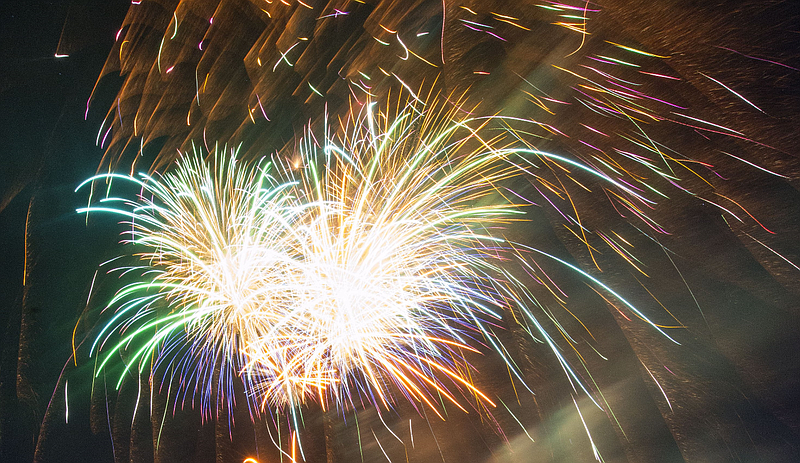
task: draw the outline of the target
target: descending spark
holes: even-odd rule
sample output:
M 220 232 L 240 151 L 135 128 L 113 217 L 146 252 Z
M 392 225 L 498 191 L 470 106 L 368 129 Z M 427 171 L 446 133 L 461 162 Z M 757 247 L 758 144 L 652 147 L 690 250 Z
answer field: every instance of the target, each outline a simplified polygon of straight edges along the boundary
M 800 270 L 800 266 L 799 266 L 776 251 L 759 240 L 755 238 L 748 233 L 744 232 L 745 235 L 749 237 L 781 259 L 786 262 L 793 267 L 798 270 Z
M 727 47 L 717 45 L 715 47 L 731 52 L 735 53 L 747 58 L 768 63 L 779 66 L 796 71 L 800 71 L 800 69 L 777 61 L 759 57 L 748 55 Z
M 575 397 L 573 395 L 572 399 L 579 417 L 584 428 L 584 430 L 589 440 L 594 456 L 596 460 L 601 462 L 605 461 L 599 451 L 596 445 L 588 427 Z
M 701 72 L 699 74 L 716 83 L 724 88 L 749 105 L 762 113 L 767 114 L 763 110 L 747 99 L 739 93 L 734 90 L 728 86 L 718 80 L 711 77 Z
M 64 389 L 65 411 L 65 423 L 69 425 L 69 405 L 68 384 L 68 380 L 66 380 L 65 383 Z

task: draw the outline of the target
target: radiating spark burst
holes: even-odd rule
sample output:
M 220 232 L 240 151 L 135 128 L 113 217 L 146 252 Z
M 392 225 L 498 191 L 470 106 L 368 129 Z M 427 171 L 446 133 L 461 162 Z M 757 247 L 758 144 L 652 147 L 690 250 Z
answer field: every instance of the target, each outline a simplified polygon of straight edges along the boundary
M 126 273 L 138 272 L 140 278 L 122 288 L 107 306 L 116 308 L 115 314 L 101 330 L 91 347 L 90 356 L 101 350 L 115 330 L 121 338 L 99 364 L 98 374 L 117 352 L 125 352 L 126 370 L 138 362 L 140 372 L 149 366 L 153 372 L 162 367 L 178 373 L 181 391 L 194 395 L 199 392 L 205 412 L 217 400 L 226 400 L 229 406 L 233 398 L 233 380 L 244 363 L 242 353 L 248 339 L 259 334 L 259 328 L 253 322 L 253 314 L 263 308 L 266 277 L 274 262 L 271 248 L 263 246 L 284 222 L 293 220 L 292 197 L 281 193 L 292 184 L 278 184 L 270 174 L 271 165 L 239 166 L 234 157 L 220 155 L 209 164 L 194 156 L 184 157 L 173 172 L 157 178 L 142 174 L 139 178 L 115 174 L 101 175 L 87 180 L 82 186 L 99 178 L 128 180 L 142 188 L 135 200 L 108 197 L 78 212 L 103 211 L 129 216 L 131 228 L 128 243 L 142 248 L 143 252 L 136 254 L 144 265 L 120 269 Z
M 98 333 L 90 351 L 95 356 L 118 333 L 98 364 L 98 376 L 120 353 L 127 365 L 117 384 L 121 384 L 130 368 L 161 370 L 178 395 L 198 397 L 206 415 L 223 404 L 232 410 L 234 378 L 241 376 L 253 413 L 277 409 L 291 412 L 311 400 L 343 411 L 366 399 L 379 409 L 392 407 L 400 397 L 426 405 L 438 415 L 442 396 L 466 412 L 463 399 L 471 398 L 484 410 L 494 406 L 492 399 L 473 384 L 468 357 L 485 346 L 507 363 L 510 374 L 525 383 L 495 332 L 507 310 L 521 315 L 522 328 L 550 347 L 575 387 L 588 392 L 534 312 L 538 305 L 534 296 L 510 269 L 512 260 L 534 274 L 533 254 L 547 256 L 609 292 L 635 314 L 661 331 L 624 299 L 575 266 L 530 247 L 507 241 L 498 227 L 523 218 L 524 212 L 505 195 L 508 180 L 530 170 L 533 157 L 562 163 L 631 197 L 639 195 L 601 172 L 566 158 L 506 142 L 506 132 L 485 136 L 494 118 L 456 118 L 472 112 L 419 103 L 416 97 L 407 106 L 378 112 L 373 102 L 351 111 L 337 132 L 324 125 L 322 138 L 309 131 L 299 149 L 299 158 L 287 161 L 277 154 L 252 165 L 238 162 L 235 150 L 216 150 L 207 162 L 196 152 L 182 157 L 172 171 L 161 176 L 104 174 L 87 179 L 79 188 L 99 180 L 126 179 L 141 189 L 133 200 L 108 197 L 79 210 L 117 213 L 130 217 L 130 239 L 142 266 L 122 269 L 139 273 L 140 279 L 122 288 L 107 306 L 116 311 Z
M 330 398 L 340 405 L 363 393 L 374 402 L 389 405 L 393 388 L 411 400 L 425 402 L 435 410 L 431 395 L 439 393 L 458 405 L 457 400 L 438 378 L 443 375 L 492 404 L 467 378 L 462 350 L 471 350 L 472 337 L 493 337 L 487 320 L 500 320 L 496 310 L 509 305 L 512 292 L 502 283 L 509 280 L 497 263 L 503 240 L 492 237 L 486 228 L 511 219 L 520 212 L 500 197 L 490 199 L 498 182 L 513 174 L 515 168 L 502 162 L 507 153 L 458 122 L 443 129 L 430 120 L 407 112 L 392 120 L 373 116 L 373 105 L 366 106 L 365 113 L 348 122 L 344 140 L 330 140 L 318 150 L 308 136 L 302 151 L 305 175 L 302 190 L 296 194 L 309 212 L 287 236 L 287 251 L 281 253 L 292 266 L 281 274 L 279 286 L 289 303 L 261 313 L 271 328 L 269 335 L 259 337 L 247 347 L 248 367 L 264 404 L 298 403 L 315 394 L 323 404 Z M 434 137 L 420 137 L 419 133 L 433 133 Z

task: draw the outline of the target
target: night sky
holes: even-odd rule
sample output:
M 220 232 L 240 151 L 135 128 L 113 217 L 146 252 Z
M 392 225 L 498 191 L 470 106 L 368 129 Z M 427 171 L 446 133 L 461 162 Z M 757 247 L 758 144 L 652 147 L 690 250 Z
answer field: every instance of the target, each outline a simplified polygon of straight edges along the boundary
M 94 111 L 84 122 L 85 105 L 127 6 L 125 2 L 76 1 L 70 2 L 23 1 L 3 3 L 0 7 L 0 54 L 4 63 L 0 72 L 0 135 L 5 142 L 0 173 L 0 248 L 2 264 L 0 290 L 3 349 L 0 370 L 0 388 L 2 396 L 0 435 L 0 461 L 32 461 L 40 424 L 58 374 L 69 355 L 69 346 L 61 342 L 74 322 L 77 308 L 86 293 L 84 278 L 96 264 L 86 257 L 87 249 L 95 244 L 88 241 L 85 225 L 73 213 L 76 199 L 71 193 L 78 179 L 94 173 L 100 152 L 92 140 L 103 112 Z M 24 297 L 32 302 L 41 318 L 34 321 L 34 364 L 30 368 L 31 387 L 24 392 L 28 399 L 21 402 L 17 400 L 18 344 L 20 333 L 20 309 Z M 41 234 L 41 251 L 27 265 L 42 265 L 48 269 L 42 276 L 42 299 L 24 291 L 26 217 L 34 197 L 42 209 L 40 219 L 28 227 L 28 233 Z M 110 458 L 108 437 L 94 439 L 84 423 L 84 431 L 69 437 L 88 460 L 104 461 Z M 80 460 L 79 453 L 62 453 L 63 461 Z M 57 52 L 68 54 L 66 58 L 54 58 Z

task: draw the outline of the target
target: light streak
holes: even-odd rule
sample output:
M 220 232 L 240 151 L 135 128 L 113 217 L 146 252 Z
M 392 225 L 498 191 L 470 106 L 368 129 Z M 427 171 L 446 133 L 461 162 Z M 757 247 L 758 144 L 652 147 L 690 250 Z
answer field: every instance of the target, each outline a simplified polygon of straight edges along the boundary
M 287 57 L 286 57 L 291 50 L 301 43 L 302 42 L 297 42 L 291 46 L 286 52 L 279 52 L 281 56 L 275 64 L 273 68 L 273 72 L 274 72 L 281 61 L 285 61 L 290 67 L 294 67 L 292 63 L 288 61 Z
M 791 177 L 774 172 L 742 158 L 726 152 L 722 151 L 721 152 L 727 155 L 742 162 L 762 171 L 770 174 L 776 176 L 787 179 Z
M 800 271 L 800 266 L 794 263 L 761 241 L 755 238 L 748 233 L 744 232 L 745 235 L 749 237 L 781 259 L 796 269 Z
M 597 447 L 595 444 L 585 420 L 581 412 L 577 402 L 574 396 L 572 398 L 580 419 L 590 443 L 594 456 L 597 461 L 603 462 L 604 460 Z
M 646 365 L 640 360 L 640 362 L 647 372 L 648 374 L 659 389 L 665 400 L 671 412 L 675 412 L 668 397 L 665 391 L 661 385 Z
M 69 406 L 68 385 L 68 380 L 69 379 L 65 380 L 64 390 L 65 410 L 65 423 L 68 424 L 69 422 Z
M 728 86 L 718 80 L 707 75 L 701 72 L 700 73 L 698 73 L 716 83 L 724 88 L 749 105 L 762 113 L 766 114 L 765 112 L 753 103 L 751 102 L 739 93 L 734 90 Z
M 634 48 L 606 40 L 606 42 L 610 44 L 620 48 L 627 51 L 645 56 L 666 59 L 670 58 L 670 56 L 660 55 L 655 54 L 647 52 Z

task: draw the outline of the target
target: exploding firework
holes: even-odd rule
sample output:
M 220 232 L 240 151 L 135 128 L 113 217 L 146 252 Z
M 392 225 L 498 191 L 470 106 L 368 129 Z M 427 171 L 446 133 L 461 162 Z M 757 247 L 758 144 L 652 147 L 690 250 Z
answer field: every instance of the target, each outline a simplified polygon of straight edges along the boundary
M 291 411 L 310 400 L 339 409 L 355 408 L 363 399 L 383 409 L 392 407 L 398 397 L 424 404 L 439 415 L 439 396 L 465 410 L 463 398 L 474 396 L 483 407 L 494 407 L 494 401 L 471 382 L 469 356 L 486 346 L 505 362 L 511 375 L 523 379 L 496 333 L 506 313 L 518 313 L 525 330 L 549 345 L 576 386 L 585 387 L 535 313 L 539 305 L 524 280 L 510 270 L 512 261 L 536 274 L 533 258 L 537 255 L 553 259 L 608 291 L 637 316 L 651 322 L 617 294 L 574 266 L 539 250 L 504 239 L 501 226 L 525 218 L 508 183 L 531 167 L 534 159 L 555 159 L 628 195 L 638 194 L 604 174 L 580 163 L 507 141 L 508 129 L 488 138 L 485 134 L 495 118 L 455 118 L 458 110 L 446 111 L 432 103 L 422 110 L 412 103 L 393 114 L 368 103 L 334 130 L 325 125 L 321 144 L 309 129 L 296 158 L 287 160 L 277 155 L 250 164 L 237 161 L 236 150 L 212 152 L 210 161 L 201 160 L 199 153 L 187 153 L 170 172 L 161 176 L 104 174 L 89 179 L 79 187 L 101 180 L 125 179 L 141 189 L 133 201 L 108 196 L 79 212 L 112 212 L 129 217 L 129 243 L 142 265 L 119 269 L 141 276 L 118 292 L 107 306 L 114 309 L 91 346 L 92 356 L 105 349 L 97 369 L 98 375 L 121 353 L 126 365 L 117 386 L 135 364 L 140 371 L 170 370 L 167 380 L 186 396 L 198 394 L 206 411 L 223 402 L 232 409 L 234 380 L 240 376 L 255 413 L 268 409 Z
M 231 12 L 232 2 L 181 2 L 157 22 L 149 9 L 133 6 L 104 73 L 122 69 L 126 82 L 98 134 L 98 145 L 108 149 L 102 168 L 114 169 L 129 146 L 143 150 L 160 135 L 168 136 L 152 167 L 166 174 L 128 178 L 142 191 L 131 201 L 107 199 L 87 210 L 112 210 L 132 217 L 129 249 L 143 261 L 118 270 L 137 280 L 114 297 L 91 351 L 106 372 L 122 357 L 127 369 L 163 373 L 172 390 L 202 402 L 205 411 L 221 401 L 232 410 L 235 384 L 242 380 L 253 412 L 274 408 L 292 411 L 311 401 L 339 410 L 368 402 L 384 410 L 403 398 L 441 413 L 445 402 L 489 408 L 500 398 L 474 380 L 476 351 L 501 359 L 515 378 L 526 377 L 500 340 L 505 329 L 531 335 L 550 348 L 576 389 L 593 382 L 581 355 L 609 351 L 576 335 L 556 313 L 567 296 L 538 266 L 535 257 L 562 266 L 603 293 L 626 334 L 641 313 L 577 267 L 536 250 L 537 237 L 526 237 L 521 245 L 505 238 L 503 227 L 524 217 L 526 197 L 541 205 L 580 266 L 609 281 L 626 269 L 653 298 L 680 291 L 692 296 L 691 310 L 703 310 L 673 256 L 688 254 L 668 234 L 679 229 L 687 198 L 711 207 L 713 221 L 720 213 L 742 240 L 789 263 L 771 245 L 758 203 L 728 192 L 721 179 L 742 178 L 730 164 L 746 163 L 771 175 L 786 170 L 751 150 L 771 151 L 756 126 L 704 109 L 687 86 L 720 93 L 762 115 L 767 108 L 717 67 L 699 74 L 680 57 L 681 46 L 656 47 L 649 33 L 627 38 L 592 3 L 520 5 L 520 12 L 499 2 L 461 6 L 436 1 L 419 3 L 409 12 L 388 1 L 331 10 L 329 6 L 276 2 L 265 9 Z M 385 96 L 388 87 L 409 89 L 440 74 L 449 87 L 473 85 L 473 93 L 501 113 L 526 119 L 526 130 L 488 138 L 481 117 L 440 123 L 423 104 L 391 116 L 364 102 Z M 667 413 L 673 414 L 674 392 L 687 376 L 673 373 L 686 351 L 660 358 L 659 339 L 642 342 L 637 334 L 633 348 Z M 347 118 L 342 128 L 307 131 L 299 150 L 251 163 L 288 139 L 278 135 L 289 119 L 318 119 L 323 106 Z M 210 150 L 207 140 L 244 140 L 242 150 Z M 552 24 L 568 36 L 541 43 L 539 31 Z M 553 292 L 558 302 L 547 307 L 535 293 L 537 285 Z M 695 422 L 686 414 L 668 420 L 674 436 L 683 435 L 679 422 Z M 362 107 L 355 115 L 337 105 L 349 95 Z M 682 280 L 668 290 L 655 291 L 675 270 Z M 536 192 L 521 195 L 510 186 L 527 180 Z M 416 19 L 440 14 L 442 30 Z M 662 270 L 646 248 L 654 245 L 668 270 Z M 187 146 L 202 141 L 211 160 Z M 494 117 L 499 126 L 521 122 L 511 117 Z M 355 31 L 348 37 L 330 33 L 335 29 Z M 674 40 L 664 31 L 654 40 Z M 548 58 L 529 53 L 548 49 Z M 600 386 L 588 387 L 597 399 Z

